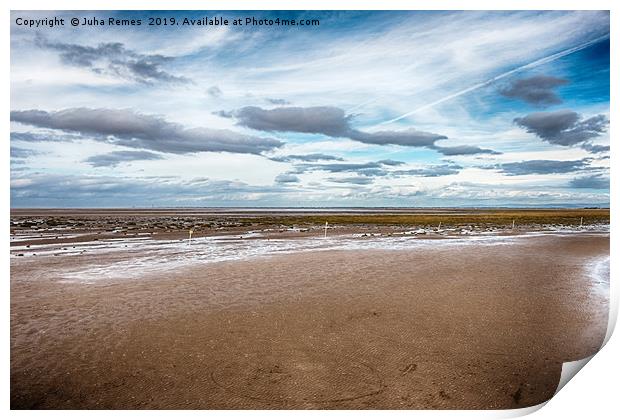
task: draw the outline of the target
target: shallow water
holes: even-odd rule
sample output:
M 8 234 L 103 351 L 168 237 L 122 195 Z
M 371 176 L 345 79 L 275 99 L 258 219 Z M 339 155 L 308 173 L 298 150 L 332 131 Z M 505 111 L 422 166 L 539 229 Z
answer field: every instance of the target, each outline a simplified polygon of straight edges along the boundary
M 526 241 L 533 236 L 579 234 L 594 234 L 609 235 L 602 228 L 597 232 L 588 229 L 577 231 L 544 231 L 515 235 L 479 234 L 437 238 L 426 238 L 412 235 L 392 236 L 375 236 L 345 235 L 288 239 L 269 239 L 261 233 L 252 232 L 239 236 L 216 236 L 195 238 L 191 240 L 156 240 L 149 237 L 126 237 L 87 242 L 22 246 L 11 246 L 12 263 L 19 264 L 43 257 L 54 258 L 72 257 L 80 259 L 86 257 L 86 262 L 77 260 L 74 267 L 60 270 L 57 273 L 63 282 L 92 283 L 99 281 L 138 278 L 146 274 L 167 271 L 200 264 L 249 259 L 289 253 L 334 250 L 416 250 L 430 245 L 434 248 L 473 246 L 501 246 Z M 592 267 L 591 271 L 601 273 L 599 278 L 609 278 L 608 260 L 606 275 L 600 263 Z
M 597 295 L 605 298 L 609 296 L 610 266 L 610 256 L 607 255 L 596 258 L 587 266 L 586 270 L 589 274 L 591 282 L 591 291 Z

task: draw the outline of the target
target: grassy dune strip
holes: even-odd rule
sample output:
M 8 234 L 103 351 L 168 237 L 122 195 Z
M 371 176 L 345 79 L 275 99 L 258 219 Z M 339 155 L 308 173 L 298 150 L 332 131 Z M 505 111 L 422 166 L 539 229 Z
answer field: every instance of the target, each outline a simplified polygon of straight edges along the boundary
M 514 220 L 517 225 L 533 225 L 550 224 L 579 225 L 583 217 L 583 224 L 610 223 L 610 214 L 608 209 L 595 210 L 585 209 L 583 210 L 539 210 L 478 212 L 469 214 L 400 214 L 360 215 L 298 215 L 272 216 L 241 218 L 240 222 L 255 224 L 305 225 L 312 224 L 322 224 L 326 222 L 337 225 L 357 225 L 364 224 L 387 225 L 436 225 L 440 223 L 445 226 L 452 225 L 510 225 Z

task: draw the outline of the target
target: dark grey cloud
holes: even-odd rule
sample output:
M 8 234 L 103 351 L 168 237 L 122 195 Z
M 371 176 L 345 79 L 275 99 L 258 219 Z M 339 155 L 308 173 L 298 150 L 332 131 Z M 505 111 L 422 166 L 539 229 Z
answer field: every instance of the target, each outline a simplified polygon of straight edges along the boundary
M 141 160 L 158 160 L 162 159 L 162 156 L 148 151 L 113 151 L 113 152 L 92 156 L 84 161 L 94 167 L 112 167 L 116 166 L 120 163 Z
M 214 115 L 219 116 L 223 118 L 227 118 L 228 119 L 233 118 L 233 111 L 227 111 L 221 110 L 219 111 L 215 111 L 210 114 Z
M 587 176 L 575 178 L 571 180 L 569 185 L 574 188 L 587 189 L 609 189 L 610 185 L 610 179 L 599 174 L 595 175 Z
M 217 98 L 221 96 L 222 94 L 222 93 L 221 89 L 217 86 L 210 86 L 206 91 L 207 94 L 212 97 Z
M 581 148 L 591 153 L 596 153 L 594 154 L 602 153 L 606 153 L 610 151 L 610 146 L 600 145 L 594 145 L 590 143 L 583 143 L 582 145 L 581 143 Z
M 358 180 L 357 184 L 368 184 L 369 182 L 362 181 L 361 177 L 367 178 L 389 176 L 404 176 L 409 175 L 427 177 L 434 177 L 457 174 L 462 168 L 460 165 L 453 163 L 438 165 L 432 165 L 424 168 L 420 168 L 405 170 L 390 170 L 390 167 L 401 166 L 404 162 L 388 159 L 384 160 L 359 163 L 336 163 L 314 164 L 299 164 L 295 165 L 295 173 L 303 173 L 313 171 L 323 171 L 331 173 L 355 173 L 360 177 L 338 178 L 328 178 L 335 183 L 339 179 L 349 179 Z
M 275 182 L 280 184 L 285 183 L 296 183 L 300 182 L 300 180 L 296 175 L 289 173 L 282 173 L 284 174 L 280 174 L 275 178 Z
M 383 160 L 379 160 L 377 163 L 388 166 L 399 166 L 405 164 L 405 162 L 393 160 L 391 159 L 385 159 Z
M 367 185 L 372 183 L 373 182 L 373 178 L 362 176 L 351 176 L 353 177 L 333 178 L 334 177 L 327 178 L 328 181 L 336 183 L 340 183 L 360 185 Z
M 271 104 L 276 105 L 286 105 L 290 104 L 290 102 L 284 99 L 272 98 L 265 98 L 265 101 Z
M 354 173 L 363 177 L 376 177 L 385 176 L 389 174 L 388 168 L 403 165 L 404 162 L 388 159 L 361 163 L 351 163 L 347 162 L 337 163 L 301 163 L 294 166 L 293 172 L 300 174 L 302 173 L 316 171 L 322 171 L 332 173 Z M 342 178 L 330 178 L 330 180 L 337 179 L 344 179 Z M 362 182 L 357 182 L 358 184 L 362 184 Z M 332 181 L 336 182 L 340 181 Z
M 235 118 L 238 125 L 262 131 L 275 132 L 289 132 L 313 134 L 320 134 L 333 137 L 346 138 L 367 144 L 382 145 L 397 145 L 411 147 L 424 147 L 436 150 L 440 153 L 453 155 L 460 154 L 489 153 L 495 152 L 485 149 L 480 149 L 473 146 L 464 146 L 467 153 L 459 153 L 459 150 L 448 147 L 437 147 L 434 142 L 448 139 L 444 135 L 421 131 L 412 128 L 401 131 L 386 130 L 374 132 L 364 132 L 351 127 L 351 121 L 354 115 L 346 115 L 344 110 L 330 106 L 302 107 L 281 107 L 273 109 L 265 109 L 254 106 L 249 106 L 233 111 L 219 111 L 214 114 L 227 118 Z
M 175 58 L 156 54 L 142 54 L 127 48 L 121 43 L 101 43 L 94 47 L 76 44 L 51 41 L 40 35 L 35 38 L 35 44 L 41 48 L 58 52 L 61 59 L 65 64 L 88 69 L 95 73 L 111 75 L 116 77 L 141 83 L 151 84 L 155 82 L 174 83 L 187 83 L 191 81 L 184 77 L 174 75 L 161 69 Z
M 25 165 L 26 164 L 26 160 L 24 159 L 17 159 L 11 158 L 10 161 L 11 171 L 13 171 L 17 168 L 14 168 L 14 166 L 20 166 L 20 170 L 25 168 L 21 165 Z
M 560 98 L 553 90 L 568 83 L 567 80 L 550 76 L 540 75 L 528 78 L 521 79 L 513 81 L 511 85 L 505 88 L 500 90 L 501 94 L 507 97 L 519 99 L 531 104 L 544 106 L 562 103 Z
M 282 107 L 269 110 L 254 106 L 248 106 L 232 112 L 232 116 L 236 119 L 239 125 L 262 131 L 283 132 L 292 132 L 314 134 L 323 134 L 336 137 L 347 137 L 350 130 L 349 121 L 352 117 L 346 115 L 342 109 L 334 107 L 324 106 L 303 108 L 299 107 Z
M 486 154 L 495 155 L 499 155 L 503 153 L 495 151 L 494 150 L 481 148 L 476 146 L 463 145 L 461 146 L 452 146 L 446 147 L 438 146 L 434 146 L 433 149 L 436 150 L 446 156 L 467 155 Z
M 582 159 L 580 160 L 567 161 L 547 160 L 533 160 L 516 162 L 502 163 L 489 168 L 499 169 L 501 172 L 511 176 L 535 174 L 555 174 L 575 172 L 587 169 L 595 169 L 589 166 L 590 159 Z
M 81 139 L 81 136 L 69 134 L 62 134 L 49 132 L 47 133 L 19 132 L 11 132 L 10 137 L 11 141 L 35 142 L 72 142 Z
M 274 161 L 281 162 L 290 162 L 295 161 L 306 162 L 329 161 L 344 161 L 343 158 L 331 155 L 319 153 L 312 153 L 314 154 L 298 155 L 289 155 L 283 156 L 269 157 L 269 159 Z
M 36 155 L 40 154 L 40 152 L 30 149 L 26 149 L 13 146 L 11 146 L 10 149 L 10 157 L 13 158 L 18 158 L 22 159 L 30 157 Z
M 406 170 L 399 170 L 391 173 L 396 176 L 409 175 L 425 177 L 435 177 L 451 175 L 458 174 L 463 167 L 457 164 L 444 164 L 440 165 L 433 165 L 425 167 Z
M 26 164 L 29 157 L 41 154 L 42 153 L 35 150 L 22 148 L 11 146 L 10 148 L 10 168 L 12 173 L 11 177 L 13 177 L 13 173 L 17 173 L 29 170 L 29 168 Z
M 167 153 L 182 154 L 202 152 L 222 152 L 256 154 L 274 150 L 284 144 L 278 140 L 245 135 L 228 130 L 212 129 L 200 127 L 196 128 L 186 128 L 179 124 L 169 122 L 161 117 L 139 113 L 129 109 L 112 109 L 73 108 L 50 112 L 38 110 L 11 111 L 11 121 L 42 128 L 52 129 L 91 137 L 95 140 L 129 147 Z
M 336 163 L 314 164 L 308 164 L 304 163 L 295 165 L 296 173 L 302 173 L 312 171 L 323 171 L 333 173 L 340 173 L 351 172 L 366 176 L 379 176 L 387 174 L 387 172 L 384 168 L 389 165 L 388 165 L 379 161 L 375 162 L 355 163 Z
M 419 131 L 413 128 L 401 131 L 380 131 L 369 133 L 356 130 L 351 130 L 346 137 L 363 143 L 381 145 L 386 145 L 390 144 L 394 145 L 420 147 L 426 147 L 433 148 L 436 141 L 446 139 L 446 136 L 427 132 Z
M 390 172 L 383 168 L 365 168 L 367 169 L 362 169 L 355 171 L 358 174 L 363 176 L 372 177 L 379 177 L 388 175 L 389 173 Z
M 559 111 L 533 113 L 521 118 L 515 118 L 514 121 L 517 125 L 536 135 L 543 140 L 553 144 L 565 146 L 572 146 L 582 143 L 599 136 L 605 132 L 609 123 L 608 117 L 600 114 L 584 120 L 578 113 L 570 110 L 557 110 Z

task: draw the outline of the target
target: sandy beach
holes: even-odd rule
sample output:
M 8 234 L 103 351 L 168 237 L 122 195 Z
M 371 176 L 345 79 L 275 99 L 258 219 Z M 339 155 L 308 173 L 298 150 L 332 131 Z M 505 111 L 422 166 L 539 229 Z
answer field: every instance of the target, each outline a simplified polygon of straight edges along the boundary
M 458 10 L 396 3 L 396 10 L 357 10 L 298 2 L 293 9 L 169 10 L 158 3 L 156 10 L 61 10 L 11 7 L 8 35 L 10 84 L 7 161 L 9 176 L 8 258 L 10 267 L 10 409 L 23 410 L 513 410 L 485 415 L 514 416 L 540 409 L 605 343 L 610 311 L 611 159 L 611 78 L 618 72 L 611 57 L 611 7 L 560 8 L 532 2 L 533 8 Z M 580 391 L 555 413 L 591 406 L 608 409 L 602 383 L 611 376 L 610 363 L 601 362 L 598 371 Z
M 11 248 L 11 408 L 150 408 L 253 409 L 309 408 L 326 409 L 498 409 L 531 406 L 551 398 L 557 386 L 562 363 L 594 354 L 602 344 L 607 324 L 608 298 L 609 234 L 586 231 L 456 239 L 372 238 L 362 246 L 348 239 L 333 238 L 329 245 L 313 245 L 322 238 L 221 240 L 217 246 L 205 241 L 174 249 L 165 242 L 147 249 L 122 240 L 82 252 L 88 244 L 57 243 L 54 248 Z M 240 258 L 227 258 L 225 245 L 234 250 L 264 248 L 265 252 L 248 251 Z M 210 261 L 209 254 L 224 257 Z

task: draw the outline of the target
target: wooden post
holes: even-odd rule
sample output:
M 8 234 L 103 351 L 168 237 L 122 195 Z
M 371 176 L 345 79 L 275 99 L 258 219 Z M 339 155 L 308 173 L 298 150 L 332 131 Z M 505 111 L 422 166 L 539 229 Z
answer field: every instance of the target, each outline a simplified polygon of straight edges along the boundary
M 327 233 L 328 223 L 326 220 L 324 231 L 324 238 L 326 238 L 327 237 Z
M 193 231 L 191 228 L 189 231 L 189 245 L 191 245 L 191 242 Z
M 440 221 L 438 226 L 438 230 L 442 229 L 441 228 L 441 221 Z
M 515 220 L 513 220 L 512 224 L 512 228 L 514 231 L 515 227 Z
M 580 224 L 580 229 L 583 225 L 583 217 L 581 217 Z

